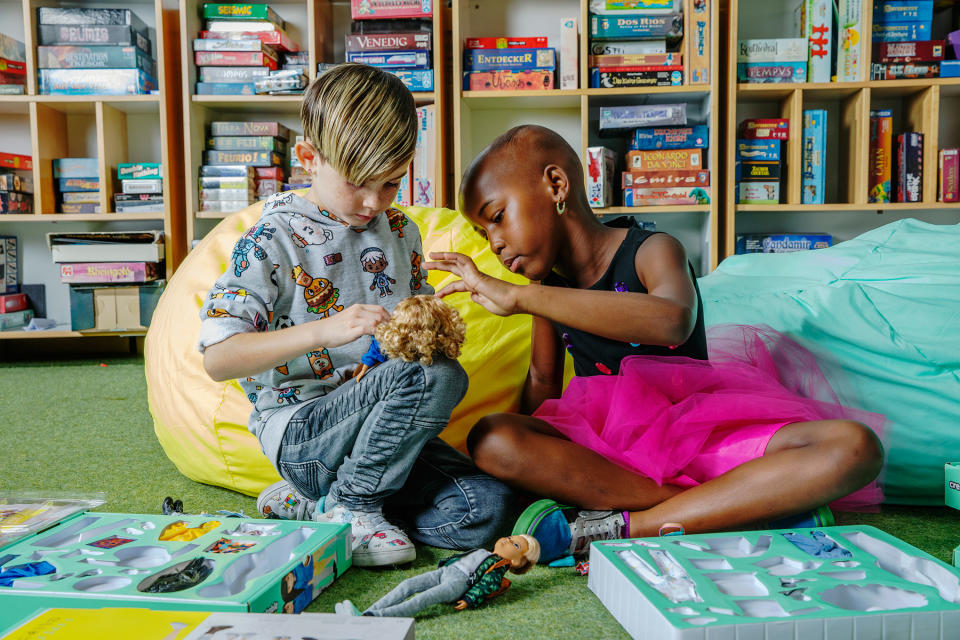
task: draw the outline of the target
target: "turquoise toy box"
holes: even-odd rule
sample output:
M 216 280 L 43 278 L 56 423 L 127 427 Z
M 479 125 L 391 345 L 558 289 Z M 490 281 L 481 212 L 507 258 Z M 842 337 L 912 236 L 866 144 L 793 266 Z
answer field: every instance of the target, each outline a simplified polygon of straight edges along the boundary
M 53 607 L 70 608 L 139 607 L 162 610 L 296 613 L 302 611 L 318 594 L 351 566 L 350 526 L 296 521 L 237 518 L 215 515 L 140 515 L 84 511 L 71 515 L 48 528 L 16 537 L 0 530 L 0 628 L 36 610 Z M 0 503 L 0 521 L 20 506 Z
M 839 526 L 822 528 L 691 535 L 599 542 L 591 544 L 588 586 L 634 639 L 731 640 L 942 640 L 960 638 L 960 571 L 880 530 L 867 526 Z
M 956 509 L 960 509 L 960 462 L 945 463 L 944 497 L 944 501 L 946 506 Z

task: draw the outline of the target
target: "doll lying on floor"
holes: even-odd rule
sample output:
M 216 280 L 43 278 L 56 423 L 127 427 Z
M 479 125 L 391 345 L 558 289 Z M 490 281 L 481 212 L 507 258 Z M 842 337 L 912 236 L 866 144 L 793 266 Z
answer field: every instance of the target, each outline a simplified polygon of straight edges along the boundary
M 336 613 L 343 615 L 356 615 L 409 617 L 430 605 L 453 601 L 455 610 L 478 607 L 485 600 L 502 594 L 512 583 L 503 576 L 508 570 L 518 575 L 527 572 L 539 559 L 540 547 L 536 539 L 526 534 L 501 538 L 496 541 L 493 553 L 483 549 L 470 551 L 441 560 L 437 569 L 406 579 L 362 613 L 348 599 L 334 606 Z
M 400 358 L 408 362 L 418 360 L 425 365 L 431 365 L 434 355 L 441 354 L 451 359 L 459 358 L 461 346 L 465 338 L 465 324 L 457 311 L 435 296 L 429 295 L 417 295 L 402 300 L 393 310 L 390 320 L 377 326 L 370 349 L 361 359 L 361 363 L 353 373 L 358 383 L 369 369 L 389 358 Z

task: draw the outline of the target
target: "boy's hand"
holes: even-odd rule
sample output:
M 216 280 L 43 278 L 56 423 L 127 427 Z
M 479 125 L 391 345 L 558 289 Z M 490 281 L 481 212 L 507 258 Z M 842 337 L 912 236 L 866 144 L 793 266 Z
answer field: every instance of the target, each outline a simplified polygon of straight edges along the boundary
M 384 307 L 378 305 L 364 304 L 355 304 L 321 322 L 316 323 L 321 332 L 317 337 L 317 344 L 329 348 L 338 347 L 349 343 L 364 335 L 373 335 L 376 326 L 390 319 L 390 315 Z
M 462 292 L 469 292 L 472 300 L 492 313 L 501 316 L 507 316 L 518 312 L 517 295 L 519 287 L 481 272 L 470 257 L 456 252 L 435 252 L 430 254 L 431 262 L 424 263 L 423 267 L 429 270 L 447 271 L 461 278 L 460 280 L 450 283 L 435 293 L 442 298 L 453 293 Z

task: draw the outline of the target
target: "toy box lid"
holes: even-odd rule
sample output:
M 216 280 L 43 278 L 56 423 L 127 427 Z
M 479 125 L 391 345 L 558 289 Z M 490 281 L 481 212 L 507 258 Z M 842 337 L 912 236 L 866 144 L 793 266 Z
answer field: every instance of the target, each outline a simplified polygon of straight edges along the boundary
M 26 536 L 40 532 L 65 520 L 74 517 L 83 511 L 97 507 L 105 502 L 105 495 L 101 493 L 81 494 L 59 494 L 48 492 L 0 493 L 0 550 Z
M 946 634 L 946 629 L 960 629 L 960 571 L 874 526 L 847 526 L 701 534 L 596 542 L 590 546 L 589 587 L 633 638 L 673 639 L 726 637 L 811 638 L 861 640 L 881 637 L 943 640 L 956 634 Z
M 219 638 L 272 639 L 280 637 L 299 638 L 321 637 L 327 640 L 414 640 L 414 622 L 413 618 L 343 616 L 331 614 L 307 613 L 294 616 L 279 616 L 272 614 L 243 614 L 194 611 L 159 611 L 131 608 L 99 609 L 56 609 L 42 610 L 0 632 L 3 640 L 34 640 L 41 637 L 50 640 L 102 640 L 105 628 L 110 630 L 110 637 L 144 640 L 215 640 Z

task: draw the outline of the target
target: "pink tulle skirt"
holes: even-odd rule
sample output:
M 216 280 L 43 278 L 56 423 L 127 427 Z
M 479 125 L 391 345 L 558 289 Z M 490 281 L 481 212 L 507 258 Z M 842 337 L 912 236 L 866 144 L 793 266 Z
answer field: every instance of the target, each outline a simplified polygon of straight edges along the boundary
M 775 432 L 790 423 L 831 419 L 847 419 L 864 423 L 881 436 L 884 416 L 842 405 L 811 353 L 788 337 L 768 327 L 720 325 L 708 330 L 709 362 L 680 357 L 630 356 L 622 361 L 619 375 L 574 377 L 560 399 L 546 401 L 534 414 L 575 442 L 659 483 L 689 487 L 701 484 L 762 455 Z M 869 509 L 884 499 L 876 482 L 830 505 L 839 509 Z

